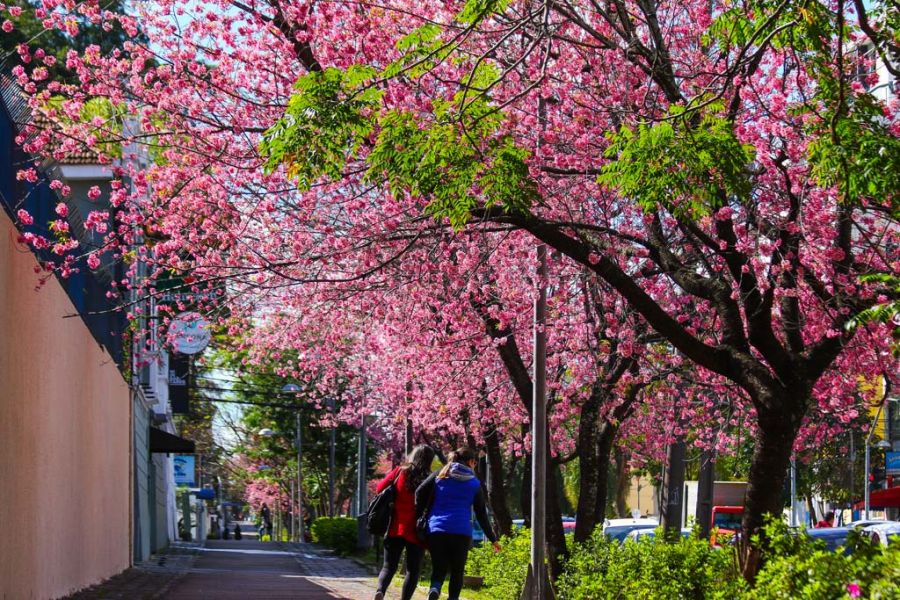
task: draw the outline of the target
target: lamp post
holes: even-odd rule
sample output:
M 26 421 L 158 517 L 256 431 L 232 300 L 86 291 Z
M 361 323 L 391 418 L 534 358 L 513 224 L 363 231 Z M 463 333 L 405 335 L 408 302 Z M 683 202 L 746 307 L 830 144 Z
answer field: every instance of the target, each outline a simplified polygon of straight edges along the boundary
M 538 263 L 537 282 L 538 287 L 534 305 L 533 352 L 533 371 L 532 440 L 531 533 L 530 563 L 521 600 L 543 600 L 554 597 L 550 586 L 545 564 L 546 500 L 547 429 L 546 384 L 546 323 L 547 289 L 546 285 L 547 269 L 547 247 L 541 243 L 537 248 Z
M 330 517 L 335 517 L 335 508 L 334 504 L 335 498 L 335 472 L 336 462 L 335 458 L 336 446 L 336 428 L 334 420 L 335 418 L 335 400 L 332 395 L 329 399 L 329 408 L 331 415 L 332 421 L 330 429 L 329 452 L 329 495 L 328 508 Z
M 295 435 L 297 466 L 296 495 L 297 517 L 297 525 L 295 530 L 297 533 L 297 541 L 302 543 L 304 539 L 303 498 L 302 471 L 302 440 L 301 419 L 299 407 L 296 412 Z M 290 393 L 297 394 L 302 390 L 297 384 L 290 383 L 283 386 L 281 390 L 284 393 Z M 294 500 L 292 497 L 292 504 Z

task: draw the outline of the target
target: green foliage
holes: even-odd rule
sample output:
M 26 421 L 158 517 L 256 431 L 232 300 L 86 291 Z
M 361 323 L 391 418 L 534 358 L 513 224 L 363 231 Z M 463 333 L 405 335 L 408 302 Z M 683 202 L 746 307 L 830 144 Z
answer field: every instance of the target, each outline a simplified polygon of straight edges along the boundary
M 77 123 L 90 125 L 90 134 L 98 141 L 94 147 L 96 151 L 110 157 L 122 157 L 122 147 L 118 140 L 123 130 L 126 114 L 124 105 L 114 103 L 106 97 L 95 97 L 88 100 L 83 104 L 77 119 L 68 118 L 62 107 L 66 101 L 66 97 L 55 95 L 48 100 L 48 106 L 53 109 L 55 113 L 64 125 L 71 125 Z M 98 119 L 99 125 L 94 123 Z
M 767 527 L 767 534 L 771 540 L 767 561 L 758 575 L 754 589 L 746 594 L 746 598 L 761 599 L 778 599 L 782 598 L 820 600 L 848 598 L 848 585 L 854 584 L 859 587 L 861 598 L 900 598 L 900 581 L 896 578 L 900 567 L 900 546 L 894 545 L 885 550 L 852 533 L 847 543 L 853 550 L 851 554 L 826 550 L 823 543 L 803 535 L 790 535 L 785 524 L 773 521 Z
M 881 104 L 870 94 L 861 94 L 854 97 L 852 102 L 842 106 L 841 101 L 835 98 L 830 103 L 831 107 L 821 112 L 822 119 L 813 122 L 809 132 L 816 138 L 810 143 L 808 153 L 813 175 L 822 186 L 836 186 L 841 192 L 842 200 L 855 203 L 866 197 L 878 203 L 888 200 L 895 211 L 900 209 L 900 141 L 890 130 L 890 124 L 883 116 Z M 830 85 L 820 85 L 820 95 L 825 96 L 836 96 L 841 92 L 829 89 L 835 85 L 833 81 Z
M 746 585 L 735 568 L 732 551 L 714 549 L 708 541 L 695 538 L 668 543 L 662 540 L 660 535 L 653 539 L 645 538 L 637 542 L 629 541 L 623 544 L 607 540 L 599 527 L 589 541 L 574 548 L 564 574 L 559 581 L 559 597 L 574 600 L 598 600 L 602 598 L 634 598 L 679 599 L 733 598 L 740 595 Z
M 490 15 L 501 12 L 508 6 L 510 0 L 467 0 L 462 10 L 457 16 L 457 20 L 462 23 L 469 25 L 475 25 Z
M 357 523 L 356 519 L 344 517 L 323 517 L 314 520 L 310 528 L 311 535 L 314 542 L 336 550 L 340 555 L 347 555 L 353 553 L 357 547 Z
M 403 53 L 400 57 L 385 68 L 381 74 L 384 78 L 393 78 L 399 76 L 401 73 L 410 78 L 417 78 L 422 76 L 448 57 L 452 51 L 452 47 L 442 42 L 439 38 L 441 30 L 437 24 L 426 24 L 417 28 L 396 42 L 396 47 Z
M 648 212 L 662 206 L 673 213 L 693 218 L 707 214 L 722 206 L 730 198 L 747 199 L 751 191 L 751 181 L 746 169 L 753 159 L 752 147 L 742 145 L 735 135 L 731 123 L 715 113 L 716 105 L 712 105 L 698 123 L 694 124 L 692 119 L 681 109 L 673 109 L 672 118 L 652 125 L 642 124 L 635 128 L 624 126 L 609 136 L 611 143 L 605 154 L 610 160 L 603 168 L 598 180 L 604 186 L 618 190 L 622 195 L 633 198 Z
M 329 68 L 320 72 L 313 72 L 298 79 L 284 116 L 267 131 L 261 145 L 261 151 L 267 158 L 266 167 L 271 170 L 284 163 L 290 177 L 295 180 L 300 189 L 307 190 L 320 178 L 340 179 L 348 160 L 356 156 L 360 147 L 373 132 L 375 123 L 372 113 L 379 106 L 382 92 L 373 86 L 367 86 L 366 82 L 376 75 L 374 68 L 356 65 L 344 70 Z
M 501 74 L 488 60 L 474 65 L 465 87 L 451 99 L 434 99 L 430 115 L 397 109 L 381 111 L 382 92 L 374 85 L 375 79 L 400 76 L 419 77 L 437 61 L 445 60 L 448 51 L 438 40 L 439 29 L 431 24 L 418 28 L 398 42 L 398 48 L 406 51 L 402 58 L 380 73 L 370 66 L 353 66 L 344 71 L 334 67 L 299 78 L 284 116 L 266 132 L 260 150 L 270 171 L 283 164 L 300 189 L 306 190 L 322 179 L 339 180 L 350 161 L 365 161 L 367 182 L 377 185 L 386 184 L 393 195 L 409 194 L 428 200 L 427 212 L 437 218 L 447 218 L 455 228 L 466 224 L 474 208 L 499 206 L 511 212 L 527 209 L 537 196 L 537 188 L 527 169 L 528 152 L 515 144 L 512 136 L 499 133 L 505 117 L 492 102 L 488 93 Z M 497 2 L 472 2 L 479 11 L 503 6 Z
M 509 210 L 520 210 L 528 206 L 536 194 L 534 185 L 528 176 L 527 159 L 528 153 L 514 144 L 511 137 L 491 138 L 499 124 L 498 113 L 491 114 L 491 109 L 483 99 L 475 99 L 467 104 L 464 119 L 470 126 L 462 126 L 453 115 L 449 104 L 435 108 L 438 121 L 425 128 L 413 113 L 398 110 L 388 112 L 380 123 L 381 131 L 368 158 L 370 167 L 366 178 L 372 182 L 385 179 L 392 193 L 396 195 L 407 193 L 428 199 L 427 211 L 435 217 L 448 219 L 455 228 L 466 224 L 473 209 L 481 203 L 487 206 L 499 205 Z
M 498 600 L 517 600 L 521 597 L 530 558 L 530 531 L 522 528 L 511 537 L 503 537 L 499 540 L 503 550 L 497 554 L 488 543 L 471 550 L 466 568 L 467 575 L 484 577 L 484 585 L 491 598 Z
M 892 335 L 893 339 L 892 348 L 894 356 L 900 358 L 900 301 L 895 298 L 900 298 L 900 277 L 886 273 L 865 275 L 860 278 L 863 283 L 881 283 L 891 294 L 895 299 L 890 301 L 878 304 L 862 312 L 848 322 L 847 328 L 855 328 L 870 323 L 884 323 L 893 325 Z

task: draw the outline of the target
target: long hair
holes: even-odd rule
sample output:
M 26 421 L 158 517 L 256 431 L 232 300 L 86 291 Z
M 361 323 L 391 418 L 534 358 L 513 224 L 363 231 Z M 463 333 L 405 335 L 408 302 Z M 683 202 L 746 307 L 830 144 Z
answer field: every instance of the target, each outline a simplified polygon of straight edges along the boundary
M 431 473 L 431 467 L 435 456 L 435 452 L 429 445 L 419 445 L 412 450 L 402 464 L 401 469 L 405 471 L 405 481 L 407 490 L 414 492 L 418 487 Z
M 456 450 L 449 453 L 447 463 L 441 470 L 437 477 L 439 479 L 443 479 L 449 476 L 450 470 L 453 463 L 457 463 L 466 464 L 477 459 L 477 455 L 475 451 L 468 447 L 461 447 Z

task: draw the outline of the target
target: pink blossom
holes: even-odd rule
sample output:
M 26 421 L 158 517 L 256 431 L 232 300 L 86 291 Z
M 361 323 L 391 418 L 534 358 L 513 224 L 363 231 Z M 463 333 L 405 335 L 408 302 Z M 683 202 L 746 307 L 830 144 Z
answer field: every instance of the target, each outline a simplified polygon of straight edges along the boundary
M 852 598 L 858 598 L 861 594 L 861 590 L 859 584 L 855 582 L 850 582 L 852 583 L 848 583 L 847 588 L 848 595 Z
M 33 218 L 29 212 L 24 209 L 18 209 L 17 213 L 17 217 L 20 223 L 24 225 L 30 225 L 34 223 Z

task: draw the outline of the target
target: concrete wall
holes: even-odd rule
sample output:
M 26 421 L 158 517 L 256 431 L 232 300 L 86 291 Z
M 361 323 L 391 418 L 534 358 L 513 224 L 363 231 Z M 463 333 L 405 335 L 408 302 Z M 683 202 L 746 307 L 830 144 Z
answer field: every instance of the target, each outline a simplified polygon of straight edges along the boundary
M 149 417 L 148 410 L 141 399 L 137 395 L 133 402 L 133 421 L 134 425 L 133 438 L 134 443 L 133 450 L 134 463 L 133 468 L 134 479 L 133 514 L 133 561 L 138 562 L 149 559 L 151 547 L 151 519 L 149 509 L 149 500 L 151 492 L 150 484 L 149 449 Z
M 56 598 L 102 580 L 127 568 L 130 563 L 130 444 L 131 424 L 129 391 L 115 364 L 95 341 L 80 318 L 62 318 L 74 311 L 71 302 L 54 278 L 41 291 L 35 291 L 35 258 L 15 243 L 16 233 L 6 214 L 0 210 L 0 598 L 7 600 Z

